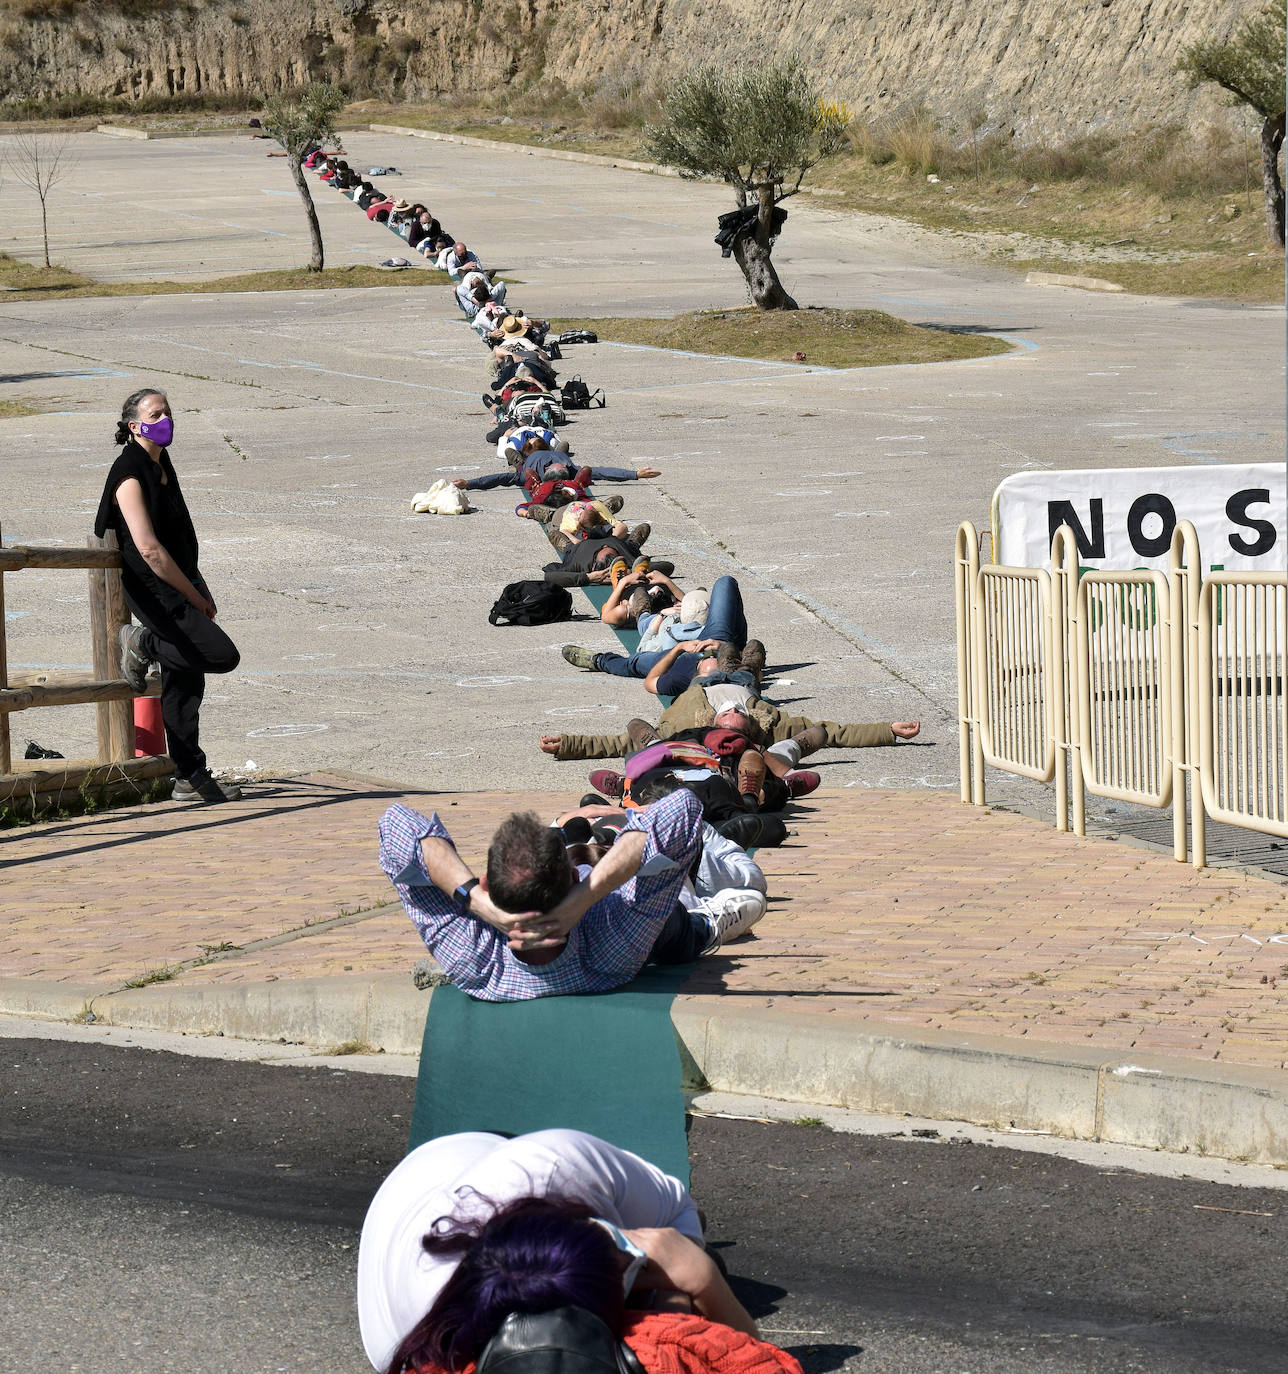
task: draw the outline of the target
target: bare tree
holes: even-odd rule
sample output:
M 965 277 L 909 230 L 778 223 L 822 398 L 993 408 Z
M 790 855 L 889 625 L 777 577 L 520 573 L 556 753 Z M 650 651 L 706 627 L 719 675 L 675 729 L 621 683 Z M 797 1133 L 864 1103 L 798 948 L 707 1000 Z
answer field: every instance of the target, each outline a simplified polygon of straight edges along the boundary
M 1285 27 L 1288 16 L 1285 0 L 1271 0 L 1263 9 L 1242 20 L 1228 40 L 1203 42 L 1188 48 L 1178 68 L 1194 86 L 1210 81 L 1229 91 L 1235 102 L 1249 105 L 1262 120 L 1261 139 L 1263 181 L 1268 230 L 1281 249 L 1285 242 L 1285 194 L 1277 162 L 1285 139 Z
M 312 249 L 309 271 L 322 272 L 324 264 L 324 253 L 321 232 L 313 200 L 301 163 L 310 151 L 321 146 L 335 134 L 335 119 L 346 103 L 343 93 L 333 86 L 325 83 L 311 83 L 294 102 L 279 95 L 268 98 L 261 116 L 262 126 L 285 150 L 294 183 L 303 203 L 310 231 Z
M 752 302 L 762 309 L 797 309 L 797 303 L 782 286 L 770 257 L 786 214 L 778 204 L 798 192 L 806 173 L 844 146 L 849 113 L 844 105 L 824 102 L 799 61 L 791 57 L 780 64 L 747 60 L 741 66 L 711 65 L 696 68 L 672 83 L 665 99 L 662 120 L 645 129 L 645 145 L 651 157 L 674 167 L 687 178 L 716 177 L 731 185 L 738 209 L 720 217 L 722 247 L 734 256 L 745 277 Z
M 30 133 L 17 135 L 9 145 L 6 161 L 15 179 L 35 192 L 40 203 L 44 261 L 45 267 L 50 267 L 48 224 L 48 201 L 53 190 L 71 175 L 75 168 L 75 160 L 70 150 L 69 135 L 52 136 Z

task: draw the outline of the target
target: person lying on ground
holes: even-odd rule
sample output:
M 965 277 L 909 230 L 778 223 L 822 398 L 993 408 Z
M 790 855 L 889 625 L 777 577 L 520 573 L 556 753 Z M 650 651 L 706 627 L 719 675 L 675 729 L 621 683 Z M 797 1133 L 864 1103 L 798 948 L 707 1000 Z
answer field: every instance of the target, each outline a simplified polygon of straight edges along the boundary
M 707 683 L 696 680 L 663 711 L 655 731 L 662 741 L 688 728 L 719 726 L 742 731 L 759 747 L 784 745 L 795 739 L 796 749 L 786 751 L 789 768 L 821 747 L 858 748 L 889 746 L 915 737 L 921 729 L 918 721 L 873 724 L 816 722 L 806 717 L 785 714 L 743 683 Z M 628 733 L 612 735 L 560 733 L 540 737 L 540 750 L 559 760 L 623 757 L 633 747 Z M 579 544 L 574 554 L 587 547 Z
M 642 623 L 650 623 L 665 610 L 675 605 L 685 595 L 675 582 L 663 573 L 651 569 L 647 572 L 631 572 L 616 582 L 608 600 L 601 609 L 601 622 L 614 628 L 639 628 Z M 571 662 L 577 661 L 569 657 L 569 649 L 575 649 L 577 653 L 591 653 L 572 646 L 564 646 L 564 657 Z
M 461 241 L 456 241 L 444 257 L 444 268 L 454 280 L 458 280 L 469 270 L 483 270 L 482 265 L 476 254 Z
M 442 235 L 442 228 L 438 221 L 423 204 L 417 204 L 412 207 L 411 220 L 408 236 L 408 246 L 414 249 L 423 250 L 423 246 Z
M 459 1255 L 423 1249 L 423 1236 L 463 1222 L 482 1222 L 520 1198 L 554 1196 L 585 1204 L 599 1216 L 622 1228 L 674 1228 L 697 1244 L 703 1244 L 703 1232 L 698 1210 L 685 1185 L 637 1155 L 582 1131 L 551 1128 L 507 1138 L 482 1131 L 441 1136 L 412 1150 L 387 1176 L 369 1205 L 362 1228 L 357 1264 L 357 1305 L 362 1342 L 370 1363 L 382 1371 L 398 1343 L 415 1327 L 457 1269 Z
M 506 282 L 493 283 L 484 272 L 474 270 L 464 274 L 455 289 L 456 298 L 464 313 L 472 319 L 485 301 L 490 300 L 498 304 L 504 304 L 507 290 Z M 476 288 L 482 288 L 484 301 L 476 301 L 475 296 Z
M 761 868 L 742 845 L 728 838 L 704 819 L 701 855 L 695 870 L 691 870 L 679 898 L 688 911 L 724 919 L 722 946 L 748 934 L 767 912 L 767 881 Z M 556 821 L 570 842 L 611 844 L 630 812 L 610 804 L 592 803 L 588 805 L 561 814 Z M 665 786 L 649 797 L 652 802 L 677 789 Z
M 570 456 L 571 452 L 567 441 L 554 430 L 543 426 L 519 423 L 510 425 L 497 441 L 497 457 L 511 468 L 518 468 L 526 457 L 535 453 L 547 451 L 558 451 Z M 541 442 L 529 445 L 530 438 Z
M 519 427 L 511 433 L 523 435 L 525 429 L 532 431 L 524 436 L 516 465 L 503 472 L 491 473 L 468 479 L 453 479 L 454 485 L 463 490 L 489 490 L 502 487 L 536 484 L 550 480 L 573 480 L 584 474 L 585 480 L 577 484 L 585 486 L 593 482 L 622 482 L 647 479 L 661 475 L 659 470 L 651 468 L 632 469 L 578 465 L 570 461 L 571 455 L 566 448 L 555 448 L 547 436 L 550 432 L 528 427 Z
M 676 1230 L 619 1230 L 576 1203 L 551 1198 L 518 1200 L 484 1224 L 468 1223 L 423 1238 L 428 1252 L 459 1255 L 458 1268 L 431 1308 L 393 1352 L 382 1374 L 434 1374 L 501 1367 L 568 1370 L 630 1368 L 649 1374 L 801 1374 L 800 1366 L 791 1355 L 760 1340 L 755 1323 L 733 1294 L 713 1259 L 696 1243 Z
M 645 522 L 628 529 L 621 521 L 609 527 L 592 525 L 578 526 L 574 533 L 568 534 L 547 525 L 546 532 L 551 545 L 562 560 L 578 547 L 589 544 L 598 548 L 611 540 L 619 541 L 623 546 L 636 551 L 634 557 L 629 558 L 622 552 L 610 560 L 608 566 L 608 581 L 610 585 L 633 569 L 647 571 L 651 568 L 650 560 L 639 552 L 650 536 L 651 526 Z
M 685 652 L 685 647 L 701 640 L 728 643 L 741 653 L 747 642 L 748 630 L 739 583 L 733 576 L 723 576 L 716 581 L 710 593 L 699 587 L 679 596 L 678 605 L 640 615 L 637 624 L 642 639 L 633 654 L 599 652 L 573 645 L 564 645 L 563 656 L 568 662 L 585 670 L 645 679 L 645 688 L 653 694 L 676 696 L 687 687 L 696 674 L 698 660 Z M 667 673 L 665 687 L 658 687 L 658 679 Z M 608 623 L 621 624 L 629 623 L 624 617 Z
M 649 959 L 675 963 L 675 952 L 718 941 L 719 931 L 698 917 L 678 918 L 675 907 L 686 873 L 696 859 L 701 842 L 701 805 L 691 793 L 680 792 L 632 815 L 617 842 L 593 868 L 573 868 L 561 832 L 542 824 L 532 812 L 509 816 L 496 831 L 487 854 L 485 879 L 478 879 L 458 853 L 437 814 L 428 818 L 399 803 L 388 809 L 380 821 L 380 863 L 431 954 L 454 985 L 482 1001 L 514 1001 L 554 995 L 605 991 L 631 981 Z
M 471 321 L 471 328 L 478 334 L 485 344 L 490 345 L 496 341 L 491 336 L 498 334 L 500 325 L 508 312 L 505 307 L 487 297 Z
M 632 543 L 629 535 L 625 540 L 612 536 L 600 539 L 589 539 L 573 544 L 562 552 L 559 561 L 546 564 L 543 569 L 544 580 L 556 586 L 613 585 L 613 567 L 620 567 L 623 575 L 639 564 L 642 556 L 639 547 Z M 648 560 L 652 568 L 670 575 L 675 571 L 671 561 L 652 559 Z

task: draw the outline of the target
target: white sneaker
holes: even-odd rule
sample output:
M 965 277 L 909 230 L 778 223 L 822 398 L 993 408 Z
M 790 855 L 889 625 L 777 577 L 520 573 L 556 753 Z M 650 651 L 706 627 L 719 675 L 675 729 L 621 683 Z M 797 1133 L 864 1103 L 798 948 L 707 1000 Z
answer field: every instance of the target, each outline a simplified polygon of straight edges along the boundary
M 721 945 L 746 935 L 766 915 L 767 903 L 765 895 L 753 889 L 729 890 L 727 896 L 713 900 L 706 913 L 719 937 L 720 941 L 704 952 L 711 953 Z

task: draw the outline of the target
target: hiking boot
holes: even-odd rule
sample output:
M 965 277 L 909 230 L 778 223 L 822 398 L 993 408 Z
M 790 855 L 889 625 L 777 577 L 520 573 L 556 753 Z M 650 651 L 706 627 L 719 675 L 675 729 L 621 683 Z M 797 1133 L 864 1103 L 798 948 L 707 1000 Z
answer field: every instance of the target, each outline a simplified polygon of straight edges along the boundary
M 765 648 L 761 641 L 753 639 L 748 640 L 741 654 L 740 663 L 741 668 L 752 673 L 757 683 L 761 681 L 766 659 Z
M 597 654 L 593 651 L 573 645 L 565 645 L 562 649 L 562 655 L 567 662 L 573 666 L 589 671 L 597 671 Z
M 726 641 L 722 641 L 716 651 L 715 655 L 718 671 L 723 673 L 732 674 L 740 669 L 740 654 L 734 645 Z
M 131 623 L 122 626 L 119 632 L 120 655 L 122 676 L 137 695 L 145 695 L 147 688 L 147 675 L 152 661 L 148 657 L 142 646 L 144 627 Z
M 713 919 L 721 938 L 722 945 L 747 935 L 766 913 L 767 903 L 765 895 L 752 889 L 729 895 L 709 916 Z
M 795 734 L 790 738 L 799 748 L 801 758 L 807 757 L 822 748 L 826 742 L 826 728 L 820 724 L 814 724 Z
M 625 558 L 619 556 L 613 560 L 610 566 L 610 577 L 611 585 L 616 588 L 621 579 L 629 573 L 629 567 Z
M 624 791 L 625 781 L 621 773 L 605 769 L 593 770 L 589 775 L 590 785 L 599 792 L 612 799 L 620 799 Z
M 641 555 L 634 560 L 631 571 L 637 574 L 648 575 L 652 568 L 651 560 L 647 556 Z
M 615 494 L 599 498 L 607 509 L 614 514 L 620 512 L 624 504 L 624 498 L 619 494 Z
M 242 799 L 242 792 L 236 785 L 222 783 L 208 775 L 206 779 L 177 779 L 170 799 L 181 802 L 192 802 L 217 803 Z
M 797 799 L 813 792 L 821 785 L 821 775 L 814 771 L 802 770 L 789 773 L 783 778 L 793 799 Z
M 653 725 L 639 718 L 633 718 L 627 722 L 626 729 L 632 752 L 636 752 L 654 743 L 660 742 L 660 737 Z
M 764 759 L 758 752 L 749 750 L 743 753 L 739 760 L 737 774 L 737 786 L 739 794 L 744 798 L 751 797 L 754 801 L 758 796 L 763 786 L 766 773 L 766 767 Z
M 651 532 L 651 525 L 647 523 L 641 523 L 630 530 L 626 540 L 633 545 L 636 549 L 640 549 L 650 536 Z

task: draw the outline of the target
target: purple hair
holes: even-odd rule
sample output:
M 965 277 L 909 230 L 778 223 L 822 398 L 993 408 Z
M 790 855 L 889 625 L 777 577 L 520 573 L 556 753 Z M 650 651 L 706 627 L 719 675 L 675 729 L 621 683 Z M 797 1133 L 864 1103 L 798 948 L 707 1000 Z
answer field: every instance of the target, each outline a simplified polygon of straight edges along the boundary
M 484 1223 L 465 1222 L 432 1231 L 423 1238 L 423 1249 L 432 1254 L 463 1253 L 457 1268 L 426 1315 L 396 1348 L 384 1374 L 399 1374 L 431 1367 L 456 1374 L 478 1358 L 505 1318 L 515 1312 L 538 1313 L 569 1305 L 588 1309 L 619 1335 L 625 1318 L 619 1254 L 608 1233 L 589 1219 L 595 1214 L 583 1204 L 561 1199 L 532 1197 L 514 1201 Z

